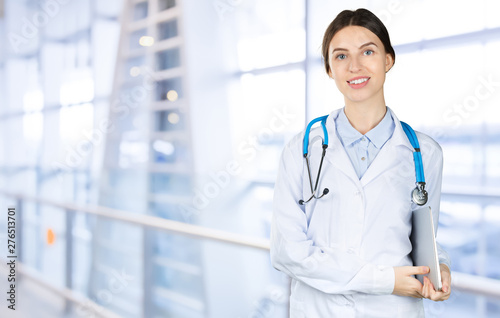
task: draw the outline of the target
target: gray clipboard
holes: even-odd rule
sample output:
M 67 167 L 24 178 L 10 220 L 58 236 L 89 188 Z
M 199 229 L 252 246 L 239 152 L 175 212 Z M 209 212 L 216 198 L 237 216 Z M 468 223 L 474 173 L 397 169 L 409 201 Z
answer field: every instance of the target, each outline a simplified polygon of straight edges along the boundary
M 410 237 L 412 245 L 412 252 L 411 254 L 414 266 L 427 266 L 430 268 L 430 272 L 425 275 L 417 275 L 417 279 L 423 284 L 423 276 L 428 276 L 437 291 L 442 289 L 441 277 L 435 237 L 431 207 L 425 207 L 412 212 L 412 232 Z

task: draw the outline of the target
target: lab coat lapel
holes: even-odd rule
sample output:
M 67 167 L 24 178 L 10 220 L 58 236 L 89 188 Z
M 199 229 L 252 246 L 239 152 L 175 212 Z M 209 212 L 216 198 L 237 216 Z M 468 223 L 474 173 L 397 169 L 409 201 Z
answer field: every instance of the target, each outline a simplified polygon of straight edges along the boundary
M 399 146 L 395 144 L 391 138 L 383 147 L 379 152 L 364 174 L 360 181 L 363 187 L 390 168 L 394 166 L 394 164 L 397 159 L 396 153 Z
M 336 132 L 335 120 L 338 116 L 339 112 L 344 110 L 342 108 L 334 111 L 328 116 L 327 123 L 327 128 L 329 140 L 329 146 L 325 157 L 333 166 L 341 171 L 352 180 L 357 184 L 359 184 L 359 179 L 345 150 Z
M 413 149 L 403 129 L 399 120 L 391 109 L 388 108 L 394 120 L 395 128 L 393 135 L 381 149 L 361 179 L 361 183 L 363 187 L 390 168 L 393 167 L 398 159 L 397 152 L 401 150 L 400 146 L 404 146 L 413 151 Z

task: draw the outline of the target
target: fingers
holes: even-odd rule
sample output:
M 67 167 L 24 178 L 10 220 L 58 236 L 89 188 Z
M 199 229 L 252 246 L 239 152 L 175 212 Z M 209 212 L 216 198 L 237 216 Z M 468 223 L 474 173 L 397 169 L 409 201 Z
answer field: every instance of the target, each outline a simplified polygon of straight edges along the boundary
M 444 293 L 448 293 L 450 289 L 450 285 L 448 281 L 444 280 L 442 280 L 442 290 L 440 290 Z
M 424 278 L 424 285 L 422 293 L 424 297 L 425 298 L 430 299 L 434 301 L 438 301 L 443 299 L 440 299 L 440 292 L 437 292 L 434 287 L 432 283 L 428 277 L 426 275 Z
M 442 291 L 446 293 L 449 293 L 451 284 L 451 276 L 449 272 L 450 271 L 443 270 L 441 271 L 442 283 Z
M 448 291 L 444 292 L 445 286 L 443 283 L 443 290 L 441 291 L 436 291 L 432 283 L 428 277 L 424 277 L 424 285 L 422 289 L 422 293 L 423 297 L 434 301 L 442 301 L 448 299 L 450 295 L 450 290 L 449 286 L 446 286 Z
M 429 273 L 430 270 L 428 266 L 403 266 L 399 267 L 394 267 L 399 271 L 400 269 L 401 273 L 402 274 L 403 274 L 407 276 L 418 275 L 424 275 L 428 273 Z
M 429 281 L 428 277 L 424 276 L 424 282 L 421 294 L 422 294 L 423 297 L 426 298 L 430 299 L 431 294 L 430 285 L 429 287 L 430 279 Z
M 421 275 L 429 273 L 430 269 L 429 267 L 425 266 L 421 266 L 419 267 L 420 273 L 418 274 L 423 274 Z
M 430 270 L 429 267 L 425 266 L 413 266 L 413 271 L 412 275 L 423 275 L 429 273 Z
M 451 288 L 450 286 L 451 280 L 449 275 L 448 274 L 447 279 L 442 279 L 442 292 L 441 290 L 442 295 L 440 296 L 441 298 L 441 300 L 447 300 L 450 296 L 451 292 Z
M 442 287 L 443 285 L 442 291 L 436 291 L 434 286 L 428 277 L 424 276 L 423 284 L 413 277 L 413 275 L 424 275 L 429 273 L 429 267 L 425 266 L 408 266 L 394 267 L 395 277 L 395 285 L 393 294 L 418 298 L 426 298 L 435 301 L 442 301 L 448 299 L 451 293 L 451 276 L 447 267 L 445 265 L 441 267 Z
M 441 272 L 447 272 L 449 275 L 450 271 L 450 270 L 448 266 L 444 264 L 440 264 L 440 268 Z
M 429 273 L 429 267 L 425 266 L 403 266 L 399 268 L 401 268 L 407 276 L 416 275 L 423 275 Z

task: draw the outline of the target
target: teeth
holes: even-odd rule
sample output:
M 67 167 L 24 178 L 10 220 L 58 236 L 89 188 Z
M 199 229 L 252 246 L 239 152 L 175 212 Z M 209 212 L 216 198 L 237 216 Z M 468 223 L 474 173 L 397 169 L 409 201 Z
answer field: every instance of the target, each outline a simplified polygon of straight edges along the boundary
M 358 79 L 348 82 L 351 84 L 360 84 L 365 82 L 370 78 L 360 78 L 362 79 Z

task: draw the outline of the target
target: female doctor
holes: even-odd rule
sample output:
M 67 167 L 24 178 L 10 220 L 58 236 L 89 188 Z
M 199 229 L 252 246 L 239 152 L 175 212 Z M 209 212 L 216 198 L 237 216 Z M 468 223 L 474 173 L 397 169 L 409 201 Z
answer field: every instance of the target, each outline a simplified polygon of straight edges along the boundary
M 437 292 L 426 276 L 422 285 L 413 275 L 428 273 L 429 267 L 412 266 L 410 236 L 412 210 L 422 208 L 412 201 L 411 193 L 415 186 L 414 149 L 394 112 L 385 105 L 383 86 L 386 74 L 394 65 L 395 55 L 385 26 L 374 14 L 364 8 L 353 11 L 345 10 L 334 19 L 325 32 L 322 49 L 326 71 L 344 97 L 345 107 L 331 112 L 325 122 L 329 143 L 321 169 L 317 197 L 307 202 L 311 195 L 311 186 L 303 150 L 304 131 L 292 139 L 283 151 L 275 189 L 271 238 L 271 258 L 273 266 L 291 277 L 290 317 L 320 318 L 327 317 L 424 317 L 422 297 L 438 301 L 449 299 L 451 282 L 449 256 L 438 246 L 438 252 L 443 288 Z M 438 223 L 443 161 L 441 147 L 427 135 L 417 132 L 425 172 L 428 201 L 423 207 L 431 207 L 435 227 Z M 323 131 L 321 126 L 310 130 L 308 150 L 311 176 L 314 184 L 321 160 Z

